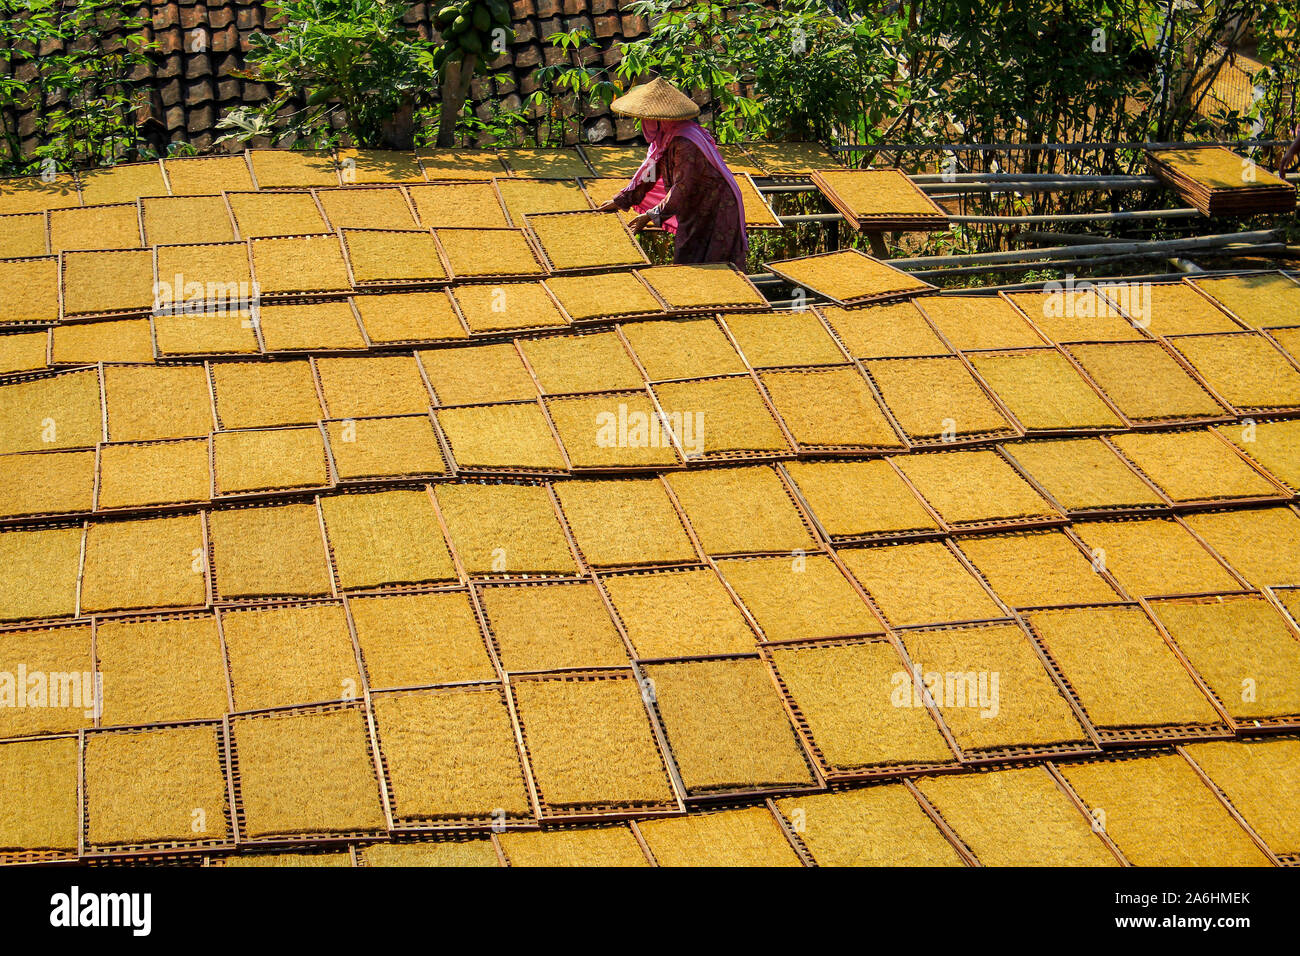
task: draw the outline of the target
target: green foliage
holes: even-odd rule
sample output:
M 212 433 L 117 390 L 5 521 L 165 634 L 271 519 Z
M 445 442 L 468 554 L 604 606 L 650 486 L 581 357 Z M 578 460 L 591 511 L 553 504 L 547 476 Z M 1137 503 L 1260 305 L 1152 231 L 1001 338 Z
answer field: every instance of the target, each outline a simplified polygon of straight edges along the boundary
M 756 100 L 741 91 L 745 72 L 757 62 L 765 28 L 780 16 L 756 2 L 723 3 L 703 2 L 682 3 L 677 0 L 637 0 L 628 6 L 628 12 L 649 19 L 653 26 L 649 36 L 624 44 L 617 75 L 629 85 L 653 72 L 688 91 L 706 90 L 713 106 L 710 124 L 716 137 L 723 142 L 739 140 L 748 123 L 762 125 L 762 108 Z M 801 0 L 791 6 L 804 5 Z
M 0 165 L 7 173 L 103 165 L 150 155 L 149 147 L 141 138 L 134 120 L 145 80 L 134 77 L 146 75 L 154 45 L 140 34 L 149 21 L 134 14 L 138 6 L 117 0 L 88 0 L 66 5 L 50 0 L 0 0 L 0 44 L 12 66 L 0 79 L 0 131 L 4 145 Z M 17 109 L 37 109 L 42 130 L 42 142 L 31 154 L 25 154 L 16 127 Z M 123 42 L 105 42 L 108 23 L 127 36 Z M 18 79 L 18 73 L 34 73 L 30 79 Z
M 627 9 L 651 20 L 651 35 L 624 45 L 619 77 L 630 82 L 656 72 L 687 90 L 709 92 L 712 129 L 721 141 L 764 136 L 861 143 L 882 141 L 1020 143 L 1026 172 L 1051 168 L 1061 155 L 1027 149 L 1042 142 L 1171 140 L 1208 135 L 1231 136 L 1274 130 L 1293 101 L 1300 63 L 1293 39 L 1300 21 L 1300 0 L 1230 0 L 1199 4 L 1160 0 L 908 0 L 902 2 L 793 0 L 771 5 L 680 0 L 637 0 Z M 1214 108 L 1210 84 L 1249 25 L 1254 28 L 1265 70 L 1255 78 L 1263 95 L 1236 108 Z
M 567 62 L 540 67 L 533 72 L 539 87 L 524 102 L 528 113 L 541 118 L 536 131 L 537 145 L 558 146 L 578 140 L 581 136 L 582 118 L 606 106 L 626 88 L 624 83 L 608 77 L 608 71 L 593 58 L 593 63 L 584 63 L 584 50 L 590 51 L 596 37 L 588 30 L 580 29 L 574 31 L 554 33 L 546 41 L 564 54 Z
M 410 32 L 402 22 L 406 5 L 395 0 L 282 0 L 268 5 L 280 25 L 274 34 L 251 34 L 246 77 L 275 85 L 275 96 L 263 107 L 232 110 L 218 125 L 229 132 L 223 139 L 247 140 L 261 135 L 277 138 L 282 145 L 303 144 L 320 147 L 336 144 L 344 132 L 354 145 L 371 147 L 383 145 L 387 127 L 403 108 L 424 109 L 430 105 L 438 71 L 435 61 L 437 45 Z M 334 115 L 342 116 L 342 130 L 334 128 Z

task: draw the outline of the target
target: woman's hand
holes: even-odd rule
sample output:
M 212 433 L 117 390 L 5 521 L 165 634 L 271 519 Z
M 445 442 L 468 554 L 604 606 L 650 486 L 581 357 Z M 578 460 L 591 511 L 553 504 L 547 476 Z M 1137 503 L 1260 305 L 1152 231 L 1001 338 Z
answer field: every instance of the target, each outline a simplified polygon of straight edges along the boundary
M 636 234 L 640 232 L 644 229 L 651 223 L 652 219 L 650 213 L 642 213 L 631 220 L 628 224 L 633 233 Z
M 609 213 L 617 211 L 617 207 L 611 200 L 597 207 L 596 212 Z

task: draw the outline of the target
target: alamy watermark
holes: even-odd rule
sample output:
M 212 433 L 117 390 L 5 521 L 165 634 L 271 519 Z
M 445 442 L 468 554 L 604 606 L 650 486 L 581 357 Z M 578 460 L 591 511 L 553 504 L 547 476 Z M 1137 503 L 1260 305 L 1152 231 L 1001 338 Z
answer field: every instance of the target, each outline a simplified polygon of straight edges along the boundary
M 15 671 L 0 671 L 0 709 L 51 708 L 81 709 L 86 717 L 98 717 L 102 714 L 103 692 L 103 674 L 88 672 L 51 672 L 28 669 L 25 663 L 19 663 Z
M 704 453 L 704 412 L 647 412 L 630 408 L 626 403 L 620 403 L 615 409 L 602 411 L 595 416 L 596 437 L 595 444 L 603 448 L 672 448 L 672 435 L 677 437 L 685 454 L 699 455 Z
M 996 671 L 927 671 L 918 663 L 909 671 L 897 671 L 891 677 L 891 704 L 896 707 L 924 707 L 931 701 L 938 707 L 947 709 L 963 707 L 978 708 L 981 718 L 994 719 L 1000 711 L 1000 673 Z

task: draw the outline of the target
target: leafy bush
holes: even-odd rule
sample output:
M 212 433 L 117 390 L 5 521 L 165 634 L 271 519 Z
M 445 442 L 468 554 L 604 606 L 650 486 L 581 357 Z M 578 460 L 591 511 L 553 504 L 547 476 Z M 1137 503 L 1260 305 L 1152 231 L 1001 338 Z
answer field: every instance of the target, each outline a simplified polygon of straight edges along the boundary
M 22 0 L 20 9 L 10 0 L 0 0 L 0 49 L 6 50 L 12 69 L 0 77 L 0 126 L 5 148 L 0 165 L 10 172 L 105 165 L 149 155 L 153 152 L 141 136 L 135 121 L 146 79 L 134 78 L 146 75 L 154 45 L 143 38 L 142 30 L 149 21 L 130 12 L 137 6 L 117 0 L 87 0 L 67 5 L 51 0 Z M 37 109 L 43 131 L 41 144 L 31 153 L 25 155 L 16 125 L 18 109 Z M 105 42 L 105 26 L 113 23 L 126 37 L 121 42 Z M 20 81 L 17 74 L 30 72 L 33 78 Z
M 627 9 L 651 20 L 651 35 L 624 45 L 619 77 L 631 81 L 655 72 L 687 89 L 708 92 L 713 131 L 723 140 L 766 135 L 868 144 L 884 140 L 1039 144 L 1066 141 L 1136 141 L 1276 131 L 1293 103 L 1300 67 L 1293 40 L 1300 21 L 1300 0 L 1225 0 L 1210 5 L 1170 0 L 1003 0 L 909 0 L 887 3 L 876 0 L 787 0 L 779 4 L 709 2 L 705 0 L 637 0 Z M 1260 93 L 1242 109 L 1212 108 L 1208 91 L 1235 46 L 1253 30 L 1265 68 L 1256 78 Z M 1024 151 L 1025 170 L 1051 167 L 1058 155 Z
M 416 113 L 429 108 L 438 72 L 434 60 L 437 45 L 412 34 L 401 21 L 406 5 L 395 0 L 281 0 L 268 6 L 281 25 L 275 34 L 252 33 L 245 77 L 277 86 L 276 94 L 265 106 L 234 109 L 217 125 L 230 131 L 226 138 L 245 140 L 266 135 L 287 144 L 303 143 L 320 147 L 336 144 L 344 133 L 357 146 L 376 147 L 394 138 L 393 122 L 398 117 L 413 127 Z M 340 117 L 341 129 L 335 128 L 335 116 Z

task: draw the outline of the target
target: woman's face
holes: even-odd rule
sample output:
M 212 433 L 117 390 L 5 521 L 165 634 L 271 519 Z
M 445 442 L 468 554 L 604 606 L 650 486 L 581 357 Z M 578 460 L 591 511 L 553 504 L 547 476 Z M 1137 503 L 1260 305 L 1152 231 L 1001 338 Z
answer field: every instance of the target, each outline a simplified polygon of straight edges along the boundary
M 644 136 L 648 139 L 652 139 L 656 138 L 659 132 L 659 125 L 658 121 L 649 119 L 642 120 L 642 129 Z

